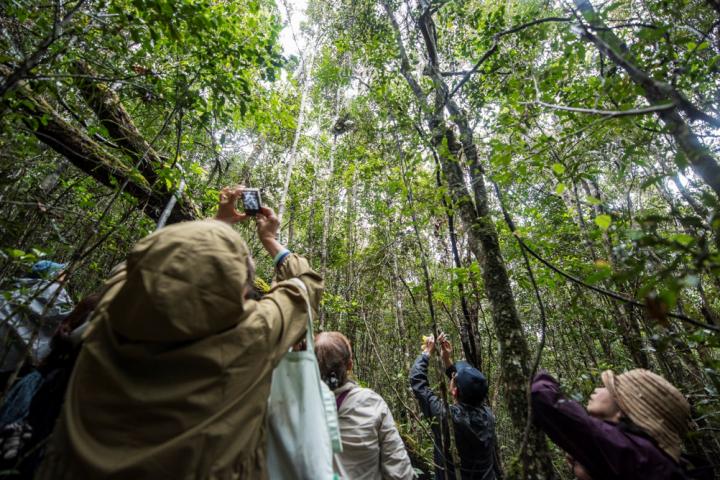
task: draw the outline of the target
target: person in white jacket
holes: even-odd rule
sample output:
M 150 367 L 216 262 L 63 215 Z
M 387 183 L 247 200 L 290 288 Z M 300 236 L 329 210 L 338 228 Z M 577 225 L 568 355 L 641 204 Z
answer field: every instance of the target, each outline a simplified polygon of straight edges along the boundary
M 343 478 L 355 480 L 378 480 L 382 479 L 403 480 L 414 478 L 414 471 L 404 445 L 395 424 L 391 413 L 383 398 L 371 389 L 361 387 L 349 378 L 352 367 L 352 349 L 349 341 L 341 332 L 324 332 L 317 335 L 315 341 L 315 350 L 323 380 L 335 394 L 343 451 L 335 456 L 335 468 Z

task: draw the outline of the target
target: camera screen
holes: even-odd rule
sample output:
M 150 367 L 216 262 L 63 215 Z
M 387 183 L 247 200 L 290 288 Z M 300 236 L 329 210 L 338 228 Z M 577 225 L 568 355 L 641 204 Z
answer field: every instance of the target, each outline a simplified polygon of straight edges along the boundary
M 242 193 L 243 197 L 243 203 L 245 211 L 258 211 L 260 208 L 260 203 L 259 199 L 258 192 L 254 191 L 246 191 Z

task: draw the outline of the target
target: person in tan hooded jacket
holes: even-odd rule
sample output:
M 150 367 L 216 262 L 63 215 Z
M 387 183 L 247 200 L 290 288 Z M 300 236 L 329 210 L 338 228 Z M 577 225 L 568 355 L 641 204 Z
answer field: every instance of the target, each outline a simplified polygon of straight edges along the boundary
M 307 294 L 311 308 L 317 309 L 323 286 L 322 279 L 310 267 L 306 259 L 288 252 L 276 239 L 279 223 L 273 211 L 264 207 L 256 217 L 258 238 L 276 263 L 276 283 L 259 302 L 245 297 L 252 285 L 254 265 L 245 241 L 228 225 L 248 218 L 234 209 L 242 188 L 223 189 L 216 219 L 170 225 L 140 240 L 127 257 L 126 265 L 109 280 L 86 335 L 85 342 L 68 387 L 65 404 L 37 479 L 85 479 L 267 479 L 265 451 L 265 416 L 273 369 L 292 345 L 299 341 L 307 328 Z M 298 277 L 308 289 L 306 293 L 287 279 Z

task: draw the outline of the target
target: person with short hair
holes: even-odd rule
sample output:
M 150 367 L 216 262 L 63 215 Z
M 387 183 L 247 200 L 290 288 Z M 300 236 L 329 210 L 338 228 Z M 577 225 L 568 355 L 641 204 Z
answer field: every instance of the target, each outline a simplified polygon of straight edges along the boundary
M 609 369 L 600 375 L 604 386 L 596 388 L 585 409 L 576 401 L 566 398 L 561 392 L 558 382 L 546 372 L 541 372 L 534 378 L 531 394 L 534 421 L 557 445 L 568 453 L 573 473 L 581 480 L 622 479 L 632 480 L 641 479 L 666 480 L 687 478 L 679 463 L 684 438 L 690 417 L 690 406 L 682 393 L 663 377 L 645 369 L 633 369 L 617 376 Z
M 322 379 L 335 394 L 343 451 L 335 455 L 335 467 L 342 477 L 351 480 L 378 480 L 382 479 L 405 480 L 414 478 L 414 472 L 409 458 L 390 411 L 383 398 L 371 389 L 361 387 L 349 377 L 353 367 L 352 348 L 349 340 L 341 332 L 322 332 L 315 337 L 315 349 Z
M 250 218 L 234 208 L 243 188 L 223 188 L 216 218 L 169 225 L 140 240 L 110 278 L 84 335 L 84 342 L 68 387 L 63 407 L 36 480 L 84 479 L 88 480 L 163 479 L 186 480 L 267 479 L 266 414 L 273 370 L 288 350 L 305 335 L 309 308 L 317 310 L 323 287 L 322 278 L 311 269 L 307 260 L 290 252 L 276 240 L 280 221 L 270 208 L 261 208 L 256 218 L 257 236 L 275 264 L 275 283 L 258 302 L 249 298 L 253 286 L 254 265 L 247 243 L 230 225 Z
M 495 419 L 491 410 L 485 403 L 488 390 L 487 378 L 477 369 L 465 361 L 452 362 L 452 345 L 442 332 L 437 339 L 445 372 L 450 380 L 450 392 L 453 398 L 453 404 L 449 406 L 449 418 L 452 422 L 456 445 L 460 461 L 460 479 L 494 480 L 496 476 L 495 455 Z M 442 426 L 448 415 L 444 405 L 444 401 L 433 392 L 428 383 L 428 368 L 429 360 L 436 347 L 436 342 L 433 335 L 426 337 L 421 355 L 417 357 L 411 370 L 409 379 L 411 387 L 419 403 L 424 416 L 433 419 L 435 478 L 441 480 L 456 478 L 455 469 L 451 458 L 445 458 L 445 453 L 439 447 Z

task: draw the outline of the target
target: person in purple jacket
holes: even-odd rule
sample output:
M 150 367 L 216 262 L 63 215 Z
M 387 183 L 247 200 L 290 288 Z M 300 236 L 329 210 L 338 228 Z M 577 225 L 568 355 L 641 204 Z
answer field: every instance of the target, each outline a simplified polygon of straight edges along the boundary
M 684 396 L 663 377 L 644 369 L 634 369 L 618 376 L 609 370 L 602 372 L 603 387 L 597 388 L 591 396 L 586 409 L 577 402 L 567 398 L 561 393 L 558 382 L 546 372 L 539 373 L 532 383 L 532 404 L 534 421 L 556 444 L 568 453 L 573 472 L 581 480 L 630 479 L 683 479 L 688 478 L 679 463 L 683 441 L 690 417 L 690 407 Z

